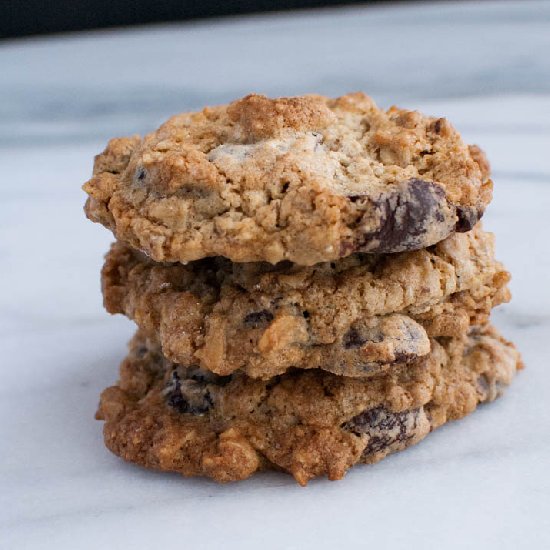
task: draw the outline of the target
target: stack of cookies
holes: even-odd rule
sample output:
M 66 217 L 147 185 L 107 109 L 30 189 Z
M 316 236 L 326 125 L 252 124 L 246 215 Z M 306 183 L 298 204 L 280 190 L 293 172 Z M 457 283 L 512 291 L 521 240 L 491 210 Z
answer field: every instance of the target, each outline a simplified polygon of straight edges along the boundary
M 254 94 L 225 106 L 177 115 L 148 136 L 114 139 L 95 160 L 94 175 L 85 185 L 87 217 L 108 227 L 116 237 L 101 273 L 105 309 L 128 316 L 139 326 L 120 369 L 119 383 L 103 391 L 97 417 L 104 421 L 105 445 L 122 458 L 151 468 L 209 477 L 222 482 L 247 478 L 260 469 L 289 471 L 302 486 L 317 475 L 339 480 L 355 463 L 372 463 L 420 441 L 435 428 L 473 412 L 477 405 L 499 397 L 521 365 L 518 351 L 489 324 L 490 309 L 509 300 L 509 274 L 495 258 L 493 238 L 478 222 L 492 196 L 488 162 L 479 148 L 466 145 L 447 120 L 395 108 L 383 112 L 364 94 L 352 94 L 335 99 L 313 96 L 273 99 Z

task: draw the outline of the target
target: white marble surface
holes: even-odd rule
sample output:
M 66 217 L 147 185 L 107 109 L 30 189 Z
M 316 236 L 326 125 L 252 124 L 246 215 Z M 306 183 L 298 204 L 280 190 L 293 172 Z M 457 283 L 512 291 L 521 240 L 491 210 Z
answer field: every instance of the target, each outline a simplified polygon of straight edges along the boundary
M 350 9 L 280 17 L 274 16 L 7 43 L 0 45 L 0 373 L 0 549 L 297 548 L 550 548 L 550 370 L 548 350 L 550 335 L 550 4 L 523 2 Z M 439 430 L 422 443 L 373 467 L 357 467 L 338 483 L 318 480 L 303 489 L 281 474 L 265 474 L 237 484 L 220 486 L 208 481 L 150 472 L 122 463 L 102 446 L 101 425 L 92 420 L 99 392 L 116 379 L 116 369 L 134 327 L 127 319 L 109 317 L 102 311 L 98 280 L 101 258 L 112 237 L 103 229 L 86 221 L 81 210 L 84 197 L 79 187 L 91 171 L 91 159 L 109 136 L 150 129 L 171 112 L 231 98 L 252 90 L 282 95 L 308 91 L 336 94 L 365 88 L 384 106 L 392 101 L 449 117 L 468 139 L 485 147 L 494 167 L 495 196 L 484 225 L 497 233 L 497 253 L 513 273 L 513 302 L 494 312 L 495 323 L 522 350 L 527 366 L 505 397 L 470 417 Z

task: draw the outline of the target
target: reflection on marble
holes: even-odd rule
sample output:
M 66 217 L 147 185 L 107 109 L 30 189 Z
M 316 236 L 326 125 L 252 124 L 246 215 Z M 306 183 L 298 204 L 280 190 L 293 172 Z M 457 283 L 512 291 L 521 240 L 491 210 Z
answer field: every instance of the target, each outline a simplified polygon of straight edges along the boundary
M 309 15 L 253 18 L 2 44 L 0 48 L 0 182 L 3 197 L 0 201 L 0 343 L 2 347 L 0 401 L 0 548 L 209 548 L 352 548 L 378 545 L 384 548 L 549 548 L 550 406 L 545 390 L 550 387 L 547 346 L 550 335 L 550 76 L 550 5 L 544 2 L 474 3 L 345 10 Z M 448 115 L 468 140 L 483 145 L 492 161 L 496 196 L 485 217 L 485 227 L 497 233 L 497 254 L 512 272 L 514 300 L 494 313 L 495 324 L 521 348 L 527 367 L 506 396 L 470 417 L 441 429 L 417 446 L 371 467 L 357 467 L 339 483 L 317 480 L 302 490 L 284 475 L 267 474 L 230 486 L 148 472 L 121 462 L 102 448 L 101 425 L 93 420 L 98 393 L 116 379 L 116 368 L 134 327 L 127 319 L 107 317 L 102 308 L 97 276 L 111 235 L 83 218 L 80 185 L 89 175 L 92 157 L 110 135 L 146 130 L 173 111 L 232 98 L 252 89 L 277 94 L 313 90 L 334 94 L 357 88 L 369 89 L 383 105 L 394 99 L 434 114 Z

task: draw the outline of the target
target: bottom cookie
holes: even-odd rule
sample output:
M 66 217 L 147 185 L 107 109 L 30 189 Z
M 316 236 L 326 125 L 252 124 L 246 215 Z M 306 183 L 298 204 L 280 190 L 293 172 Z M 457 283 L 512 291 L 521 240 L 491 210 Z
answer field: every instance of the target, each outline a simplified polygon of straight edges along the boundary
M 391 373 L 367 379 L 347 378 L 319 370 L 296 370 L 269 380 L 255 380 L 241 374 L 220 377 L 195 367 L 177 365 L 165 359 L 157 346 L 138 332 L 130 344 L 130 353 L 121 366 L 119 384 L 102 392 L 97 418 L 105 420 L 104 433 L 106 447 L 123 459 L 154 469 L 178 472 L 186 476 L 205 475 L 221 482 L 245 479 L 260 469 L 287 470 L 302 486 L 316 476 L 327 475 L 330 480 L 340 479 L 351 466 L 357 463 L 375 463 L 391 453 L 415 444 L 440 425 L 467 415 L 480 403 L 494 400 L 511 381 L 521 362 L 518 352 L 490 326 L 472 329 L 465 339 L 442 338 L 431 340 L 431 354 Z

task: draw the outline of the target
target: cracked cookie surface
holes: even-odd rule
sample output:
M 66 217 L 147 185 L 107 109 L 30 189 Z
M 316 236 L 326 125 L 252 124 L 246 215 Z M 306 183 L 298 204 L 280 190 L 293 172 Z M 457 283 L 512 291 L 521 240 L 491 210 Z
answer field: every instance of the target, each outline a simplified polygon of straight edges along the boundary
M 435 118 L 393 107 L 386 111 L 379 109 L 370 98 L 359 92 L 334 99 L 317 96 L 272 99 L 254 94 L 229 104 L 174 116 L 154 132 L 144 137 L 111 139 L 105 151 L 96 157 L 93 177 L 83 187 L 89 196 L 85 209 L 88 217 L 112 230 L 116 237 L 158 261 L 186 262 L 212 256 L 224 256 L 236 262 L 265 261 L 274 264 L 287 259 L 301 266 L 330 261 L 358 252 L 386 253 L 420 249 L 437 243 L 455 231 L 469 231 L 481 217 L 493 191 L 487 161 L 479 147 L 465 145 L 456 130 L 444 118 Z
M 156 345 L 138 332 L 130 344 L 130 353 L 121 366 L 119 384 L 102 392 L 97 418 L 105 420 L 104 433 L 106 447 L 123 459 L 154 469 L 178 472 L 186 476 L 207 476 L 221 482 L 245 479 L 261 469 L 276 469 L 291 473 L 302 486 L 312 478 L 325 475 L 332 479 L 340 479 L 351 466 L 359 462 L 372 463 L 416 443 L 438 426 L 469 414 L 481 403 L 498 397 L 522 365 L 517 350 L 490 326 L 472 328 L 466 339 L 443 338 L 432 340 L 431 353 L 408 367 L 368 379 L 347 378 L 318 370 L 297 370 L 267 381 L 253 379 L 241 374 L 221 377 L 193 366 L 175 364 L 165 359 Z
M 493 236 L 478 226 L 468 233 L 455 234 L 429 249 L 390 255 L 356 254 L 341 260 L 304 268 L 285 262 L 275 266 L 265 263 L 235 264 L 222 258 L 210 258 L 185 265 L 156 263 L 121 243 L 115 243 L 106 258 L 102 279 L 105 306 L 110 313 L 124 313 L 161 344 L 163 354 L 172 361 L 197 365 L 223 376 L 239 371 L 251 376 L 264 379 L 280 374 L 293 367 L 304 369 L 321 368 L 337 374 L 360 377 L 371 376 L 429 354 L 431 337 L 460 337 L 473 325 L 486 323 L 492 307 L 509 299 L 507 284 L 510 275 L 494 257 Z

